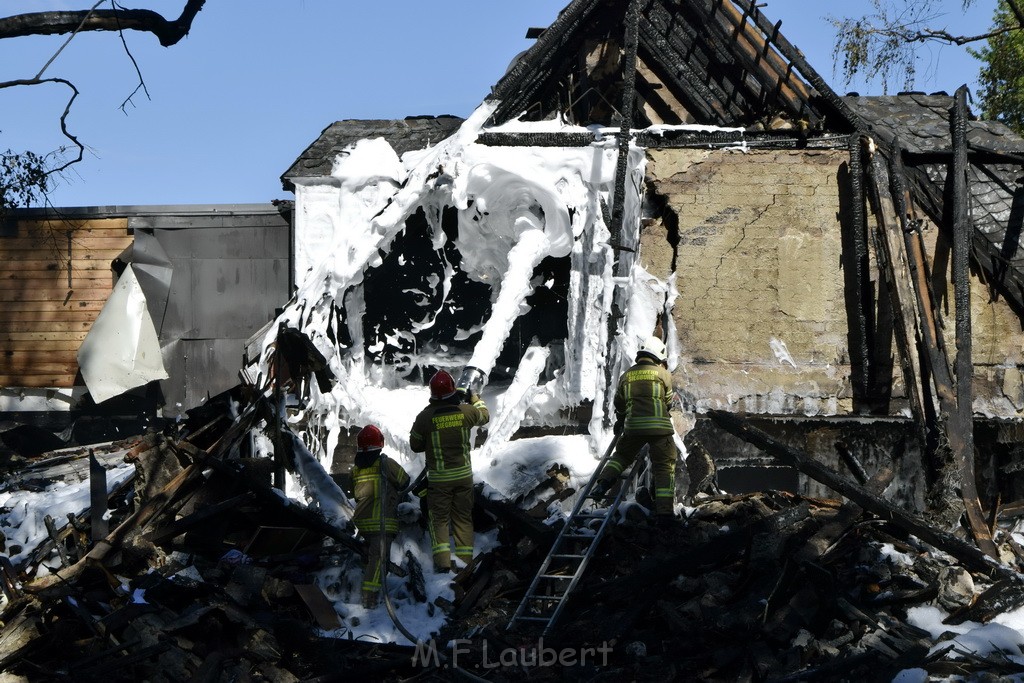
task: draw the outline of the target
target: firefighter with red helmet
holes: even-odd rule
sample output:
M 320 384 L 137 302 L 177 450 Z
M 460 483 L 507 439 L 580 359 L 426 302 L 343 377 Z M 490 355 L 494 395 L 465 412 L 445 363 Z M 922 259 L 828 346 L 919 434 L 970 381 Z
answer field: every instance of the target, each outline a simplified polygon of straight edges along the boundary
M 474 500 L 473 479 L 470 457 L 470 431 L 472 427 L 486 424 L 490 418 L 487 407 L 477 394 L 470 394 L 466 403 L 464 390 L 459 390 L 451 374 L 441 369 L 430 380 L 431 399 L 427 407 L 420 412 L 415 419 L 410 434 L 410 447 L 415 452 L 424 452 L 426 462 L 428 523 L 431 535 L 434 569 L 439 572 L 450 572 L 452 548 L 449 538 L 454 538 L 456 557 L 468 563 L 473 556 L 473 534 L 472 513 Z
M 382 585 L 383 568 L 382 563 L 388 559 L 391 544 L 398 531 L 398 522 L 395 513 L 400 493 L 409 484 L 410 476 L 398 463 L 383 453 L 384 437 L 380 429 L 373 425 L 367 425 L 361 429 L 357 436 L 357 448 L 352 472 L 356 505 L 353 521 L 367 542 L 367 555 L 363 570 L 362 593 L 362 605 L 367 608 L 377 607 Z M 384 535 L 383 553 L 381 539 Z

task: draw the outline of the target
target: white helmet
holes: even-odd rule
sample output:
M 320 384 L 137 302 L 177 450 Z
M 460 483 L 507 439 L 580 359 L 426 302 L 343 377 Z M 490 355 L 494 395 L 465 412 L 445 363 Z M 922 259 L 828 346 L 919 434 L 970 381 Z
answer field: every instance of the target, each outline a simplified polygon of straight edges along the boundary
M 666 347 L 663 341 L 659 338 L 655 336 L 651 336 L 642 342 L 638 350 L 638 354 L 646 354 L 654 358 L 660 362 L 665 362 L 667 357 Z

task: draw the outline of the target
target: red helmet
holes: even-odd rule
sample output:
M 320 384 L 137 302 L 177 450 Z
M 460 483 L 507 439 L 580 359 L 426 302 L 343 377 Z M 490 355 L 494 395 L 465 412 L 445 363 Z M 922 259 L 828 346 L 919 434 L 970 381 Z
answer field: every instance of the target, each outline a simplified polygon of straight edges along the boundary
M 440 370 L 432 376 L 429 382 L 432 399 L 446 399 L 455 394 L 456 386 L 455 382 L 451 374 L 444 370 Z
M 384 437 L 380 429 L 373 425 L 367 425 L 360 430 L 357 436 L 357 452 L 364 452 L 384 449 Z

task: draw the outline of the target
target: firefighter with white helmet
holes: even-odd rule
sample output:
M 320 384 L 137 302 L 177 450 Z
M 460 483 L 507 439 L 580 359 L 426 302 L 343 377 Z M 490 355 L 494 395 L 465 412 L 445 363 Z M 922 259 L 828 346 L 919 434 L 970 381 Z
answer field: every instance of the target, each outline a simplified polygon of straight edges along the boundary
M 615 421 L 614 432 L 619 435 L 615 453 L 602 470 L 591 494 L 594 498 L 601 499 L 625 469 L 631 465 L 641 449 L 648 444 L 654 479 L 655 512 L 660 523 L 674 519 L 675 473 L 677 452 L 674 442 L 674 429 L 669 412 L 673 393 L 671 375 L 667 368 L 667 356 L 665 344 L 659 337 L 651 336 L 641 344 L 634 364 L 620 378 L 614 399 Z
M 473 534 L 472 513 L 474 501 L 473 478 L 470 457 L 470 428 L 488 423 L 489 414 L 486 404 L 473 392 L 468 397 L 468 404 L 464 400 L 466 392 L 460 392 L 451 374 L 441 369 L 430 380 L 431 399 L 428 406 L 417 415 L 412 426 L 409 443 L 412 451 L 425 453 L 427 477 L 427 495 L 428 523 L 431 535 L 434 569 L 439 572 L 450 572 L 452 550 L 450 538 L 455 540 L 454 555 L 468 564 L 473 554 Z

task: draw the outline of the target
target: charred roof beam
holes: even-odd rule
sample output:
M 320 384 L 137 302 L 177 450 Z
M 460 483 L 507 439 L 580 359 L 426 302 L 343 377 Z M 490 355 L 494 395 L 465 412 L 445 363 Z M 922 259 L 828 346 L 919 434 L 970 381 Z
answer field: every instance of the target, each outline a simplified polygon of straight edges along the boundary
M 730 119 L 729 114 L 720 103 L 724 98 L 724 93 L 716 93 L 705 83 L 706 77 L 694 71 L 689 64 L 680 60 L 665 61 L 664 58 L 672 48 L 665 41 L 661 44 L 655 41 L 664 41 L 663 37 L 657 34 L 651 35 L 641 27 L 641 44 L 643 51 L 650 53 L 655 63 L 675 64 L 675 72 L 662 75 L 662 79 L 668 86 L 673 88 L 673 93 L 691 113 L 706 123 L 721 123 Z
M 685 102 L 696 105 L 709 117 L 704 122 L 722 124 L 733 123 L 747 111 L 741 106 L 746 101 L 729 104 L 736 89 L 735 83 L 721 83 L 711 73 L 719 65 L 712 61 L 712 55 L 704 54 L 693 48 L 694 35 L 687 33 L 691 43 L 683 43 L 673 29 L 676 18 L 669 15 L 660 6 L 648 12 L 640 26 L 641 44 L 646 52 L 650 53 L 654 62 L 675 67 L 675 72 L 667 79 L 679 89 L 676 95 Z M 726 56 L 719 54 L 717 58 L 721 59 Z
M 693 5 L 705 11 L 705 19 L 710 31 L 723 39 L 731 40 L 734 47 L 734 57 L 742 68 L 758 76 L 777 95 L 778 99 L 791 116 L 806 118 L 811 126 L 818 126 L 818 117 L 809 107 L 810 94 L 801 79 L 791 79 L 792 67 L 771 48 L 770 37 L 776 30 L 775 26 L 762 34 L 755 30 L 745 30 L 736 34 L 736 29 L 746 21 L 741 19 L 741 14 L 729 0 L 712 0 L 708 2 L 697 0 Z M 755 19 L 760 16 L 755 9 L 751 16 Z
M 801 52 L 786 39 L 781 33 L 775 34 L 776 28 L 755 7 L 748 13 L 754 20 L 757 27 L 765 36 L 769 36 L 772 43 L 781 55 L 793 65 L 810 86 L 814 88 L 822 99 L 854 129 L 864 129 L 862 118 L 857 114 L 839 97 L 810 64 L 806 61 Z M 751 0 L 729 0 L 742 10 L 746 10 L 753 4 Z

